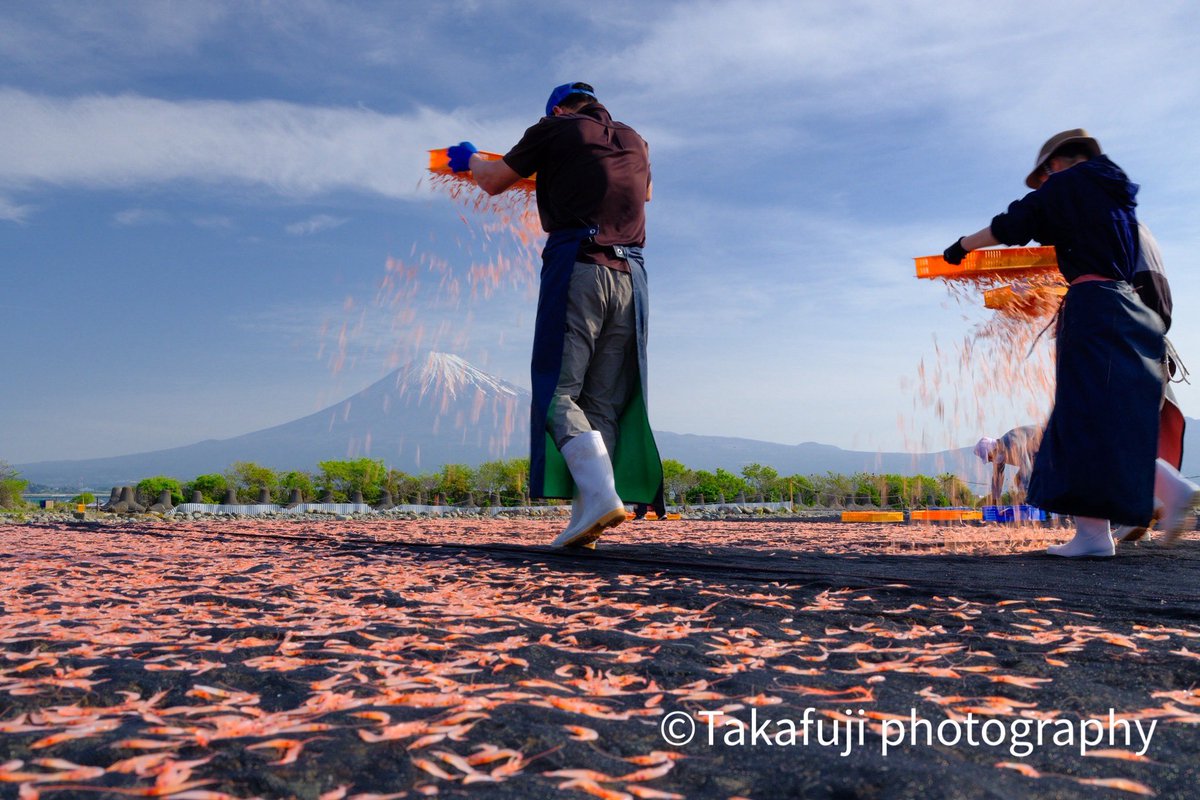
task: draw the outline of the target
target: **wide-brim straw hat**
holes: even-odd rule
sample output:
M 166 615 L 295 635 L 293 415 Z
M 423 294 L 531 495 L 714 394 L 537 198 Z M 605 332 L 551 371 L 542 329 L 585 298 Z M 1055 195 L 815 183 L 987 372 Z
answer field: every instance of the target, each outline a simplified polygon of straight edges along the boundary
M 1097 140 L 1089 135 L 1085 129 L 1070 129 L 1056 134 L 1046 141 L 1039 152 L 1034 169 L 1027 176 L 1025 183 L 1030 189 L 1037 189 L 1040 184 L 1039 177 L 1046 163 L 1054 152 L 1063 145 L 1073 142 L 1081 142 L 1086 144 L 1092 152 L 1093 157 L 1101 155 L 1102 151 Z

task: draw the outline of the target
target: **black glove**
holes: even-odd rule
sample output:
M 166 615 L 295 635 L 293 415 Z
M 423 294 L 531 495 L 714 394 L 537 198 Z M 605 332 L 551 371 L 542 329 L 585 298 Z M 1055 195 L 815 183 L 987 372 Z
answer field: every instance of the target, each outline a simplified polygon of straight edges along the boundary
M 968 252 L 962 245 L 963 237 L 960 237 L 958 240 L 944 251 L 943 257 L 946 262 L 953 265 L 960 265 L 966 256 Z

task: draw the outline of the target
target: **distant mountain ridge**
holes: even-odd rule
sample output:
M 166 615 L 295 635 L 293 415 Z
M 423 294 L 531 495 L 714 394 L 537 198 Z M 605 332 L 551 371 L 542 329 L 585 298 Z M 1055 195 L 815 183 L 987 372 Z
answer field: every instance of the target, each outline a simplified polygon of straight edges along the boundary
M 967 477 L 975 475 L 980 464 L 970 448 L 915 454 L 906 453 L 853 451 L 814 442 L 790 445 L 732 437 L 710 436 L 655 431 L 655 435 L 664 458 L 673 458 L 693 468 L 714 470 L 718 467 L 738 473 L 745 464 L 756 463 L 772 467 L 782 474 L 823 474 L 827 472 L 850 474 L 858 472 L 937 475 L 949 472 Z
M 254 462 L 277 470 L 314 470 L 320 461 L 363 457 L 380 458 L 390 467 L 412 473 L 431 472 L 448 463 L 477 464 L 528 455 L 529 391 L 488 374 L 452 354 L 431 353 L 398 369 L 349 398 L 300 419 L 228 439 L 203 441 L 182 447 L 105 458 L 51 461 L 15 465 L 24 479 L 49 486 L 105 488 L 161 474 L 188 480 L 198 475 L 222 472 L 236 461 Z M 986 480 L 985 468 L 968 447 L 924 454 L 853 451 L 814 442 L 789 445 L 749 439 L 655 431 L 661 455 L 696 469 L 725 469 L 735 473 L 751 462 L 771 466 L 783 475 L 863 472 L 936 475 L 950 472 L 977 484 Z M 1200 429 L 1189 419 L 1183 474 L 1200 474 Z

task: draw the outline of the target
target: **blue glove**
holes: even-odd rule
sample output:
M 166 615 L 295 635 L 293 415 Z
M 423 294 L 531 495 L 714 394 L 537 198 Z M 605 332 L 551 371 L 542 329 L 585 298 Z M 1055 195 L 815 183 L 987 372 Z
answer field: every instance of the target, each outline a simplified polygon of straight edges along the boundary
M 475 154 L 478 150 L 472 143 L 465 141 L 457 145 L 448 148 L 449 164 L 450 169 L 456 173 L 465 172 L 470 170 L 469 164 L 471 155 Z

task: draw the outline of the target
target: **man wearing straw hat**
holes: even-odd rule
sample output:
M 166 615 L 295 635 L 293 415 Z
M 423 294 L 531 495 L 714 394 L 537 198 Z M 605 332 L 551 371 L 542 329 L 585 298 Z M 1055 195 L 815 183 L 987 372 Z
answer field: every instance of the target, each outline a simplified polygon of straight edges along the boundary
M 536 173 L 537 204 L 543 228 L 549 235 L 545 248 L 533 344 L 530 491 L 532 497 L 572 498 L 572 520 L 554 542 L 555 546 L 591 547 L 604 530 L 626 520 L 625 502 L 651 504 L 664 515 L 661 460 L 648 422 L 646 339 L 648 315 L 648 290 L 642 250 L 645 237 L 645 205 L 651 194 L 648 146 L 632 127 L 613 120 L 589 84 L 574 81 L 554 88 L 547 102 L 546 113 L 501 160 L 484 160 L 467 141 L 448 150 L 453 171 L 470 170 L 477 184 L 493 196 Z
M 1033 191 L 1012 203 L 984 229 L 959 239 L 944 252 L 947 262 L 959 264 L 970 250 L 1001 244 L 1023 245 L 1032 240 L 1056 247 L 1058 266 L 1069 287 L 1058 317 L 1055 402 L 1030 479 L 1027 502 L 1042 509 L 1075 517 L 1077 533 L 1069 543 L 1049 547 L 1049 554 L 1067 557 L 1108 557 L 1116 553 L 1109 525 L 1149 525 L 1156 494 L 1164 505 L 1161 523 L 1168 542 L 1178 536 L 1200 496 L 1200 488 L 1157 456 L 1165 326 L 1163 320 L 1139 298 L 1133 287 L 1140 248 L 1135 196 L 1138 189 L 1084 129 L 1073 129 L 1056 134 L 1043 145 L 1025 184 Z

